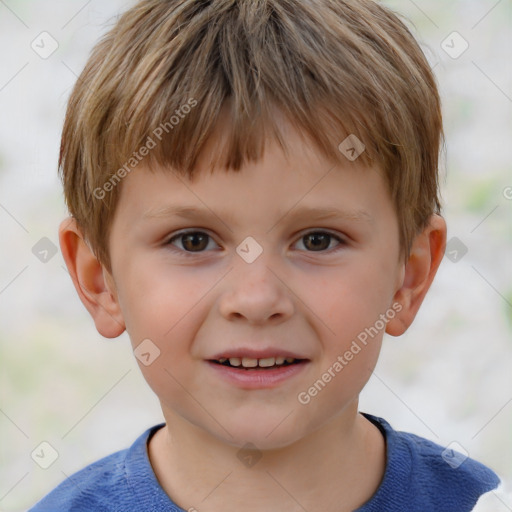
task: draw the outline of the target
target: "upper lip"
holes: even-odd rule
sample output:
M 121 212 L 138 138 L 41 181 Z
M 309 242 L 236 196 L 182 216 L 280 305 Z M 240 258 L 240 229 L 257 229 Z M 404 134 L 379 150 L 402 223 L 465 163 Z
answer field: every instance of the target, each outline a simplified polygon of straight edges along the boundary
M 228 349 L 218 353 L 210 358 L 210 360 L 218 360 L 224 358 L 228 359 L 231 358 L 241 358 L 264 359 L 273 357 L 275 358 L 279 357 L 299 359 L 308 359 L 300 355 L 286 350 L 275 348 L 270 348 L 259 350 L 252 348 L 235 348 L 231 349 Z

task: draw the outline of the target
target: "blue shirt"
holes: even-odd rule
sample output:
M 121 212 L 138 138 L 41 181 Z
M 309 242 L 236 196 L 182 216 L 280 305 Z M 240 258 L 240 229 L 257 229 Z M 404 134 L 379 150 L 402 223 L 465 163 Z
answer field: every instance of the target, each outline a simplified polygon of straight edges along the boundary
M 481 495 L 496 488 L 500 481 L 495 473 L 480 463 L 413 434 L 393 430 L 385 420 L 368 414 L 363 415 L 378 427 L 386 438 L 387 454 L 386 470 L 382 482 L 373 497 L 355 512 L 467 512 L 472 510 Z M 162 512 L 186 512 L 171 500 L 157 481 L 148 457 L 147 444 L 152 435 L 164 425 L 158 425 L 149 429 L 137 439 L 131 447 L 108 456 L 86 467 L 68 478 L 33 507 L 29 512 Z

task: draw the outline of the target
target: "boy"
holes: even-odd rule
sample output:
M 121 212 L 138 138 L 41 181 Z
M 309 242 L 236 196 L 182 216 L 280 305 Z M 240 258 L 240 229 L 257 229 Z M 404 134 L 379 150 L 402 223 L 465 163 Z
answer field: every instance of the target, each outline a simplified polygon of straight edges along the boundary
M 102 335 L 112 339 L 127 330 L 143 375 L 161 402 L 165 423 L 145 431 L 130 448 L 100 460 L 67 479 L 31 510 L 36 511 L 178 511 L 223 512 L 470 511 L 481 497 L 496 488 L 500 480 L 490 469 L 471 459 L 448 465 L 442 447 L 412 434 L 395 431 L 385 420 L 358 412 L 358 396 L 375 367 L 384 333 L 401 336 L 413 321 L 445 253 L 446 225 L 440 214 L 437 167 L 442 137 L 440 102 L 433 73 L 413 36 L 393 12 L 370 0 L 211 0 L 143 0 L 125 13 L 94 50 L 70 98 L 61 144 L 60 169 L 71 217 L 62 222 L 59 233 L 62 252 L 78 294 Z

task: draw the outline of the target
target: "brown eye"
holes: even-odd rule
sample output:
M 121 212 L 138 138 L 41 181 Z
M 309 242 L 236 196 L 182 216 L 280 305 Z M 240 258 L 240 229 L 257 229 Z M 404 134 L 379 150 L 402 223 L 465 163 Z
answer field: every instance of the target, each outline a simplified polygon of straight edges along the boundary
M 212 238 L 206 233 L 198 231 L 188 232 L 178 234 L 171 238 L 167 243 L 170 245 L 174 245 L 179 248 L 184 252 L 203 252 L 208 246 L 209 240 Z M 182 242 L 178 245 L 174 243 L 176 241 L 180 241 Z
M 304 244 L 307 248 L 315 251 L 320 250 L 324 250 L 328 248 L 330 244 L 330 240 L 331 236 L 327 234 L 319 234 L 313 233 L 315 234 L 308 234 L 303 238 L 308 242 Z
M 316 232 L 311 232 L 302 236 L 299 242 L 303 241 L 302 242 L 304 246 L 308 252 L 324 252 L 329 249 L 333 240 L 338 241 L 338 245 L 344 246 L 344 241 L 339 237 L 327 232 L 318 231 Z
M 207 246 L 208 235 L 200 233 L 193 233 L 189 234 L 183 235 L 183 247 L 187 250 L 194 251 L 198 250 L 199 252 Z

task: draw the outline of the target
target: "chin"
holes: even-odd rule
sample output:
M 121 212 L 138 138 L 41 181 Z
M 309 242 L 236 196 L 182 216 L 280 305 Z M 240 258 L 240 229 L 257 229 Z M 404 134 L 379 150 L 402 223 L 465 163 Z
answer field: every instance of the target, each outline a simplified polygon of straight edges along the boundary
M 293 419 L 291 415 L 286 419 L 286 414 L 281 414 L 278 418 L 273 416 L 259 417 L 256 412 L 250 416 L 242 418 L 237 421 L 232 420 L 224 423 L 225 427 L 234 437 L 230 437 L 223 429 L 216 429 L 216 435 L 224 442 L 238 448 L 243 449 L 249 442 L 261 450 L 275 450 L 284 448 L 300 440 L 307 434 L 306 430 L 303 426 L 299 428 L 300 423 Z

